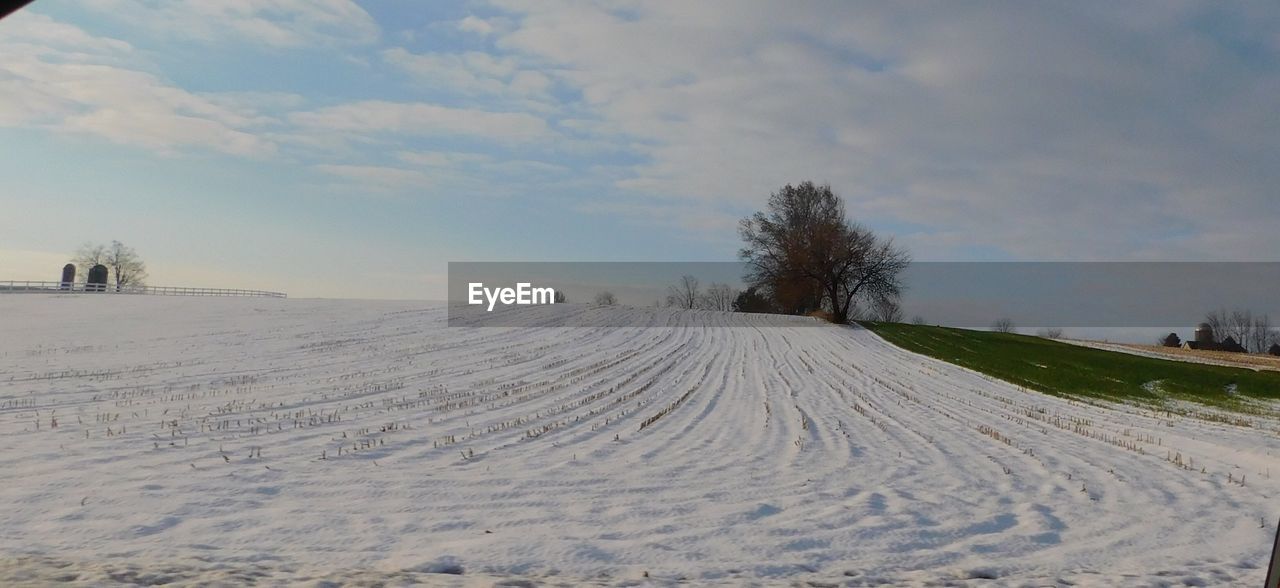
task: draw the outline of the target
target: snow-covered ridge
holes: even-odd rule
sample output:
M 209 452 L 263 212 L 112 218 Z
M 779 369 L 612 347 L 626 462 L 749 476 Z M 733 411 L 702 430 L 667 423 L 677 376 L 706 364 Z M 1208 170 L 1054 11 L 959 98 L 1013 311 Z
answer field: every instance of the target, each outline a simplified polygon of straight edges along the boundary
M 559 582 L 687 581 L 736 585 L 745 582 L 920 583 L 940 579 L 1016 585 L 1069 580 L 1081 585 L 1259 584 L 1280 509 L 1280 423 L 1256 416 L 1248 428 L 1043 396 L 898 349 L 862 329 L 787 323 L 791 318 L 653 309 L 583 309 L 588 313 L 627 313 L 623 328 L 446 328 L 444 305 L 402 302 L 58 296 L 0 297 L 0 519 L 0 578 L 69 572 L 90 583 L 103 568 L 166 569 L 188 582 L 181 569 L 217 569 L 223 575 L 258 569 L 272 581 L 408 573 L 457 582 L 508 577 Z M 464 571 L 460 579 L 430 572 Z

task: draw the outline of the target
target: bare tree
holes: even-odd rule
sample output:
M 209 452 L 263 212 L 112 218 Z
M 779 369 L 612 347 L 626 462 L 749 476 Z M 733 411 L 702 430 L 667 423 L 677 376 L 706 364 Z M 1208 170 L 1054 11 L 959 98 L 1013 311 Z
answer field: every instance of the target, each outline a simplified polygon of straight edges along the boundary
M 1241 339 L 1240 344 L 1247 348 L 1251 354 L 1264 354 L 1271 345 L 1271 316 L 1261 314 L 1253 317 L 1253 324 L 1249 325 L 1249 335 L 1247 339 Z
M 692 309 L 697 308 L 700 301 L 700 283 L 698 279 L 691 275 L 683 275 L 677 283 L 668 288 L 667 302 L 667 306 L 685 309 Z
M 877 297 L 871 302 L 870 314 L 875 321 L 893 323 L 901 322 L 903 318 L 903 313 L 899 304 L 895 298 L 891 297 Z
M 616 298 L 612 292 L 607 291 L 603 291 L 596 294 L 594 300 L 596 305 L 605 306 L 609 306 L 617 304 Z
M 1043 328 L 1037 331 L 1037 336 L 1048 339 L 1059 339 L 1063 337 L 1064 332 L 1062 328 L 1056 327 L 1046 327 L 1048 328 Z
M 1235 339 L 1235 341 L 1243 346 L 1247 346 L 1253 329 L 1253 319 L 1251 311 L 1245 310 L 1233 310 L 1228 318 L 1226 325 L 1227 333 L 1224 334 Z
M 133 248 L 126 246 L 119 241 L 114 241 L 107 247 L 106 264 L 114 276 L 115 285 L 117 290 L 131 286 L 144 286 L 147 275 L 146 266 Z
M 1205 321 L 1213 331 L 1216 342 L 1221 342 L 1230 337 L 1247 350 L 1254 353 L 1262 353 L 1267 351 L 1271 344 L 1280 341 L 1280 337 L 1272 326 L 1268 315 L 1255 315 L 1249 310 L 1236 309 L 1229 312 L 1224 309 L 1210 312 L 1205 316 Z
M 73 259 L 78 268 L 78 274 L 86 277 L 90 268 L 97 265 L 103 265 L 107 267 L 117 290 L 133 286 L 144 286 L 147 275 L 146 266 L 133 248 L 114 240 L 108 245 L 86 243 L 79 248 Z
M 77 267 L 77 274 L 78 278 L 82 283 L 86 280 L 89 269 L 97 265 L 105 264 L 107 253 L 107 246 L 102 244 L 84 243 L 80 247 L 75 254 L 72 261 Z
M 875 320 L 870 305 L 861 305 L 855 300 L 848 309 L 846 317 L 847 321 Z M 827 320 L 833 320 L 834 316 L 830 315 L 829 311 L 820 311 L 819 316 L 828 315 Z
M 563 304 L 567 302 L 567 299 L 564 293 L 560 290 L 556 288 L 553 298 L 553 304 Z
M 1012 333 L 1016 332 L 1016 327 L 1011 319 L 1007 318 L 1001 318 L 992 323 L 991 330 L 998 333 Z
M 896 298 L 901 292 L 900 272 L 910 263 L 910 256 L 890 240 L 877 237 L 872 231 L 847 219 L 843 202 L 829 187 L 804 182 L 796 186 L 788 185 L 771 195 L 766 209 L 741 222 L 739 232 L 745 244 L 739 255 L 749 266 L 746 282 L 769 293 L 778 305 L 792 312 L 805 312 L 825 308 L 830 310 L 833 322 L 846 324 L 859 299 Z
M 1210 328 L 1216 341 L 1224 337 L 1226 330 L 1226 326 L 1228 319 L 1228 314 L 1224 309 L 1219 311 L 1212 311 L 1207 314 L 1204 321 Z
M 917 325 L 925 325 L 926 323 L 925 318 L 920 315 L 914 315 L 911 320 L 912 324 Z
M 730 311 L 734 310 L 734 305 L 738 292 L 729 285 L 721 283 L 712 283 L 701 298 L 701 307 L 709 310 L 726 311 Z

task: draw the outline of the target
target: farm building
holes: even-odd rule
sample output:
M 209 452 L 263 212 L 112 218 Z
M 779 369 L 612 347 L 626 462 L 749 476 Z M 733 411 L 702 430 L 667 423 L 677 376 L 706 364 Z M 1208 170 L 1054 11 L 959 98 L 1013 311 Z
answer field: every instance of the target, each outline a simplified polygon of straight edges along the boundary
M 1247 349 L 1232 337 L 1228 335 L 1222 342 L 1218 343 L 1218 350 L 1237 353 L 1246 353 Z
M 1193 339 L 1183 342 L 1181 346 L 1185 349 L 1198 350 L 1205 350 L 1216 349 L 1216 342 L 1212 327 L 1207 323 L 1200 323 L 1195 330 Z
M 1223 341 L 1217 342 L 1212 327 L 1207 323 L 1200 323 L 1194 331 L 1194 340 L 1189 340 L 1182 343 L 1182 348 L 1194 350 L 1225 351 L 1229 352 L 1242 353 L 1248 351 L 1231 336 L 1226 337 Z

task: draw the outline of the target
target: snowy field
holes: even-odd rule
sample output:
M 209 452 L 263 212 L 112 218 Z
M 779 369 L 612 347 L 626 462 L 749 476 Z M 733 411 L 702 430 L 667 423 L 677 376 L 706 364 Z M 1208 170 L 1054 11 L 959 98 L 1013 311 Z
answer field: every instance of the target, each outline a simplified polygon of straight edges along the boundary
M 1260 585 L 1280 509 L 1280 422 L 1253 416 L 1248 428 L 1121 406 L 1100 406 L 1040 395 L 892 347 L 864 329 L 818 326 L 800 319 L 646 309 L 581 309 L 585 322 L 612 312 L 649 328 L 446 328 L 444 306 L 434 303 L 149 297 L 0 295 L 0 584 L 79 583 L 299 584 L 598 585 L 672 584 L 1213 586 Z

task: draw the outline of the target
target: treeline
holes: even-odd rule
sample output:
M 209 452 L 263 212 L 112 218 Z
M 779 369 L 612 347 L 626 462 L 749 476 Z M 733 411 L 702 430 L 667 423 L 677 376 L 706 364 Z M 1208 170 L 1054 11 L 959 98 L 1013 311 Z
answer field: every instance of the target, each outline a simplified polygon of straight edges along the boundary
M 684 275 L 674 284 L 669 286 L 665 300 L 656 300 L 653 306 L 664 306 L 683 309 L 692 309 L 726 311 L 739 311 L 738 302 L 743 293 L 727 284 L 713 282 L 704 289 L 699 279 L 691 275 Z M 607 306 L 617 304 L 616 296 L 611 291 L 601 291 L 594 296 L 595 305 Z
M 727 284 L 713 282 L 705 290 L 701 289 L 701 284 L 699 279 L 691 275 L 683 275 L 677 283 L 669 287 L 666 299 L 666 306 L 685 309 L 702 309 L 707 310 L 730 311 L 736 310 L 734 304 L 739 292 Z
M 1267 314 L 1255 315 L 1249 310 L 1234 310 L 1229 312 L 1224 309 L 1210 312 L 1204 318 L 1217 338 L 1224 339 L 1229 336 L 1251 353 L 1265 353 L 1274 345 L 1280 344 L 1280 330 L 1274 328 Z

